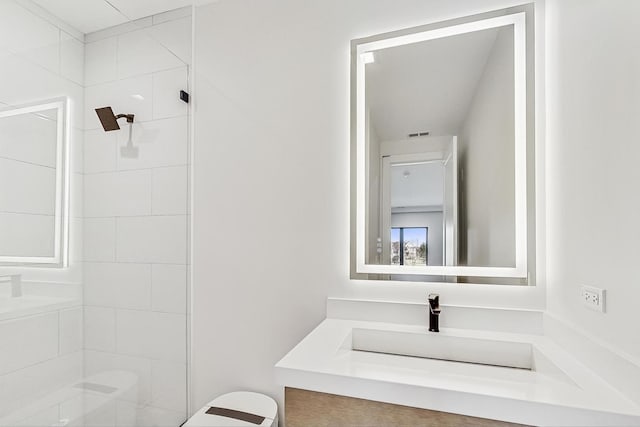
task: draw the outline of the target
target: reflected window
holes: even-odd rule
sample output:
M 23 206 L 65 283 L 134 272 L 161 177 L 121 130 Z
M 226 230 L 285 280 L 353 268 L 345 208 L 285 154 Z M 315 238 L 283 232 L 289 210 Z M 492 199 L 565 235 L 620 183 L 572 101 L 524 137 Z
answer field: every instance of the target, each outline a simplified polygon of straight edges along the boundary
M 391 265 L 428 265 L 428 227 L 391 227 Z

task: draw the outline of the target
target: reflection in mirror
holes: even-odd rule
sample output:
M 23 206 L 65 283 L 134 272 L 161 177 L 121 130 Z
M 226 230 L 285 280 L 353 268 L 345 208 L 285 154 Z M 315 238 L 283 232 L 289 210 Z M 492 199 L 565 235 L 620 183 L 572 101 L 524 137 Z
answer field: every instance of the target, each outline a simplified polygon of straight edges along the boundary
M 64 178 L 64 164 L 65 102 L 61 100 L 32 106 L 8 109 L 0 112 L 0 264 L 6 265 L 37 264 L 62 264 L 62 233 L 64 226 L 63 210 Z
M 359 202 L 357 206 L 357 265 L 359 273 L 391 274 L 386 278 L 396 279 L 405 274 L 438 276 L 527 277 L 526 171 L 526 64 L 524 32 L 524 13 L 515 13 L 431 29 L 399 32 L 354 42 L 357 92 L 357 153 Z

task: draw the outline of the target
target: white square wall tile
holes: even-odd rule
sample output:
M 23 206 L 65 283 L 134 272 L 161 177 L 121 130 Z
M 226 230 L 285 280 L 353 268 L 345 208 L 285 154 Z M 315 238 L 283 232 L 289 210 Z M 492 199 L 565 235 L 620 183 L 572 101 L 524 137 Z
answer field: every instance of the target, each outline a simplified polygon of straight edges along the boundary
M 70 202 L 69 200 L 70 208 L 70 214 L 72 218 L 84 218 L 84 182 L 85 176 L 81 173 L 72 173 L 70 180 Z
M 90 426 L 111 427 L 115 426 L 117 415 L 117 401 L 109 396 L 95 393 L 85 393 L 83 397 L 83 415 L 78 424 L 72 424 L 71 427 L 85 427 Z M 62 404 L 61 412 L 65 412 L 69 409 Z
M 8 212 L 38 214 L 43 215 L 53 215 L 55 207 L 55 170 L 48 167 L 0 158 L 0 182 L 13 182 L 21 185 L 3 186 L 0 201 L 0 211 Z
M 0 141 L 0 157 L 53 168 L 56 166 L 56 144 L 52 142 L 56 141 L 57 129 L 57 123 L 53 120 L 40 120 L 31 115 L 22 114 L 15 116 L 2 118 L 0 121 L 0 133 L 3 137 Z M 1 108 L 6 108 L 3 104 Z
M 111 37 L 105 39 L 85 44 L 85 84 L 88 86 L 117 80 L 117 37 Z
M 159 72 L 153 74 L 153 115 L 154 119 L 159 119 L 173 117 L 184 116 L 188 114 L 188 104 L 184 102 L 178 97 L 181 90 L 189 92 L 188 83 L 187 67 L 182 67 L 176 69 Z
M 0 3 L 0 47 L 15 52 L 56 73 L 59 69 L 59 49 L 60 31 L 55 25 L 23 8 L 17 2 L 4 1 Z
M 184 362 L 186 355 L 186 316 L 178 314 L 123 310 L 118 310 L 117 319 L 117 350 L 119 354 L 177 362 Z
M 154 39 L 164 46 L 176 56 L 185 64 L 191 64 L 192 32 L 191 30 L 192 24 L 191 16 L 185 16 L 185 17 L 156 24 L 149 29 Z
M 85 263 L 84 276 L 84 296 L 86 305 L 93 305 L 144 310 L 151 308 L 151 265 L 128 263 L 124 264 L 116 263 Z
M 106 132 L 101 128 L 92 130 L 85 131 L 84 148 L 84 173 L 89 174 L 103 172 L 112 172 L 117 170 L 117 135 L 113 132 Z
M 84 241 L 84 254 L 83 259 L 86 261 L 115 261 L 116 253 L 116 222 L 115 218 L 86 218 L 84 221 Z
M 186 408 L 182 411 L 173 411 L 155 407 L 153 406 L 148 406 L 143 408 L 137 408 L 135 412 L 136 420 L 135 425 L 141 426 L 170 427 L 180 426 L 189 417 Z M 130 427 L 126 420 L 116 427 Z
M 90 306 L 116 307 L 116 302 L 117 292 L 114 284 L 117 280 L 114 277 L 114 266 L 118 264 L 111 262 L 101 262 L 97 263 L 91 262 L 85 262 L 83 265 L 84 268 L 83 291 L 84 304 Z
M 151 26 L 153 24 L 153 20 L 151 16 L 146 16 L 148 17 L 132 20 L 124 19 L 116 25 L 106 27 L 102 26 L 105 29 L 94 31 L 85 35 L 85 42 L 92 42 L 108 38 L 117 38 L 119 35 Z M 120 15 L 121 19 L 125 16 Z M 116 12 L 119 14 L 122 12 Z
M 186 313 L 187 297 L 187 269 L 186 265 L 153 264 L 152 268 L 152 308 L 154 311 L 178 313 Z
M 40 408 L 30 413 L 28 417 L 23 419 L 13 427 L 22 427 L 45 426 L 50 426 L 55 425 L 59 422 L 61 418 L 59 413 L 58 406 L 54 406 L 46 408 Z
M 71 273 L 75 268 L 81 276 L 82 267 L 80 262 L 83 261 L 84 235 L 84 220 L 81 218 L 71 218 L 69 224 L 69 260 L 71 264 L 70 271 Z M 82 279 L 79 276 L 77 282 L 81 283 Z
M 179 166 L 175 167 L 159 168 L 153 170 L 152 189 L 152 213 L 155 215 L 179 215 L 186 214 L 188 210 L 188 202 L 187 198 L 188 190 L 188 171 L 187 166 Z
M 82 350 L 83 346 L 83 309 L 79 307 L 74 309 L 64 310 L 59 312 L 59 347 L 60 355 Z
M 65 32 L 61 31 L 60 48 L 60 73 L 65 77 L 81 85 L 84 85 L 84 64 L 85 44 Z
M 58 312 L 0 322 L 0 375 L 15 371 L 58 356 Z
M 138 158 L 130 158 L 118 157 L 118 170 L 125 170 L 183 165 L 188 164 L 188 117 L 181 117 L 134 124 L 132 142 L 139 149 Z M 119 147 L 125 146 L 128 140 L 128 134 L 119 133 L 118 138 Z
M 15 55 L 8 57 L 2 58 L 2 67 L 0 67 L 0 94 L 2 94 L 2 102 L 9 104 L 18 105 L 30 101 L 59 97 L 62 93 L 70 98 L 71 122 L 72 127 L 82 128 L 83 102 L 84 90 L 82 86 L 44 68 L 20 56 Z
M 116 346 L 116 323 L 115 310 L 111 308 L 88 306 L 84 306 L 84 349 L 95 350 L 110 352 L 115 352 Z
M 187 375 L 185 363 L 176 363 L 154 360 L 152 363 L 152 400 L 151 405 L 155 407 L 177 411 L 182 411 L 186 410 L 186 394 L 187 386 L 186 379 Z
M 54 244 L 54 216 L 32 215 L 5 213 L 0 212 L 0 249 L 0 253 L 28 256 L 52 256 Z
M 84 213 L 86 217 L 134 216 L 151 214 L 152 173 L 150 169 L 140 171 L 131 171 L 85 175 Z
M 35 390 L 42 395 L 58 390 L 72 382 L 80 380 L 82 373 L 82 352 L 76 352 L 46 361 L 11 373 L 0 378 L 0 402 L 2 402 L 2 410 L 11 412 L 11 408 L 20 409 L 25 407 L 25 403 L 33 399 Z
M 183 65 L 182 61 L 158 40 L 151 35 L 148 28 L 145 28 L 140 30 L 127 33 L 118 36 L 118 54 L 117 58 L 118 70 L 118 78 L 125 78 L 137 75 L 146 74 L 177 67 Z
M 153 25 L 158 25 L 170 21 L 172 21 L 188 17 L 191 18 L 192 14 L 192 6 L 186 6 L 181 8 L 171 10 L 153 15 L 152 20 Z
M 117 219 L 117 261 L 124 262 L 186 264 L 187 226 L 187 216 L 151 216 L 149 217 L 130 217 Z
M 71 171 L 75 173 L 84 173 L 84 131 L 73 127 L 71 131 L 70 146 Z
M 152 120 L 152 74 L 85 87 L 85 129 L 103 129 L 95 112 L 96 108 L 111 106 L 115 114 L 135 114 L 134 121 L 141 122 Z M 119 122 L 121 130 L 110 131 L 128 138 L 128 124 L 122 118 Z

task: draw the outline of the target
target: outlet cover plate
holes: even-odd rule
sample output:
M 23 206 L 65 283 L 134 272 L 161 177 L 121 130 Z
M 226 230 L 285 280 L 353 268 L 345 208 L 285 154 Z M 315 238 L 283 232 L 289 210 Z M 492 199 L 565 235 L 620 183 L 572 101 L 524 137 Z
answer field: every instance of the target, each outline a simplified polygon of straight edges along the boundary
M 592 310 L 601 312 L 605 313 L 605 306 L 606 290 L 603 289 L 585 285 L 581 285 L 580 290 L 580 298 L 584 306 Z

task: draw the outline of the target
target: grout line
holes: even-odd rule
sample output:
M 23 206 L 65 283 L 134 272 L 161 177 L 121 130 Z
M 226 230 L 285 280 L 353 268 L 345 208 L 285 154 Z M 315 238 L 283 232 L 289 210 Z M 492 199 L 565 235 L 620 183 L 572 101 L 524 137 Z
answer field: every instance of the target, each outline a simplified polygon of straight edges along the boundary
M 22 215 L 29 216 L 38 216 L 51 217 L 55 218 L 55 214 L 51 214 L 33 213 L 22 212 L 4 211 L 0 210 L 0 214 Z
M 55 170 L 57 166 L 50 166 L 24 160 L 5 157 L 0 156 L 0 160 L 12 161 L 14 162 L 36 166 Z
M 53 14 L 32 0 L 16 0 L 16 3 L 23 9 L 38 18 L 61 30 L 77 41 L 84 43 L 84 33 Z
M 55 361 L 57 359 L 61 359 L 73 355 L 77 353 L 82 353 L 84 349 L 80 349 L 72 352 L 50 358 L 45 359 L 25 366 L 24 367 L 0 374 L 0 378 L 6 376 L 11 375 L 23 370 L 33 368 L 39 365 Z
M 174 12 L 180 9 L 186 8 L 192 6 L 185 6 L 177 8 L 135 19 L 130 19 L 125 15 L 118 11 L 127 21 L 105 28 L 93 31 L 89 33 L 85 34 L 85 43 L 91 43 L 145 29 L 184 19 L 189 19 L 191 15 L 178 16 L 173 18 L 164 20 L 160 22 L 154 22 L 154 18 L 156 18 L 171 12 Z M 152 23 L 149 25 L 144 25 L 136 26 L 138 22 L 148 20 Z M 111 3 L 108 4 L 115 8 Z M 110 34 L 104 34 L 111 32 Z
M 8 52 L 13 55 L 21 59 L 38 68 L 47 72 L 60 79 L 72 84 L 76 86 L 84 91 L 85 87 L 83 84 L 77 82 L 57 72 L 50 69 L 43 65 L 38 63 L 21 53 L 10 48 L 7 48 Z
M 62 30 L 58 27 L 56 26 L 58 30 L 58 44 L 57 42 L 58 50 L 58 69 L 57 73 L 58 75 L 62 75 Z
M 111 170 L 107 171 L 90 172 L 86 172 L 81 175 L 90 176 L 111 174 L 131 172 L 140 171 L 151 171 L 159 169 L 166 169 L 175 168 L 188 167 L 189 165 L 187 162 L 182 164 L 178 164 L 157 166 L 148 167 L 144 168 L 126 169 Z
M 61 320 L 60 310 L 58 310 L 56 314 L 57 314 L 58 323 L 57 328 L 57 333 L 58 331 L 57 338 L 57 354 L 59 358 L 61 355 L 61 346 L 60 344 L 62 332 L 61 329 L 62 318 Z
M 118 263 L 118 255 L 117 251 L 118 245 L 118 219 L 116 216 L 114 219 L 114 261 Z
M 129 76 L 120 77 L 110 80 L 102 81 L 95 83 L 87 84 L 83 87 L 86 89 L 93 88 L 97 86 L 111 84 L 126 80 L 150 76 L 171 71 L 176 71 L 188 67 L 188 65 L 182 65 L 174 67 L 163 68 L 156 70 L 138 74 L 134 74 Z M 118 74 L 118 70 L 119 64 L 116 53 L 116 75 Z M 117 53 L 118 46 L 116 50 Z M 117 45 L 119 45 L 119 41 Z
M 156 105 L 155 107 L 156 102 L 155 97 L 156 77 L 156 73 L 152 73 L 151 76 L 151 115 L 152 119 L 155 119 L 156 115 L 155 108 L 156 110 Z
M 153 262 L 126 261 L 114 261 L 92 260 L 83 260 L 82 263 L 106 264 L 135 264 L 152 265 L 154 264 L 166 266 L 187 266 L 190 264 L 180 263 L 173 263 L 153 261 Z M 47 281 L 42 283 L 48 283 Z
M 190 216 L 187 214 L 149 214 L 147 215 L 132 215 L 126 216 L 128 215 L 106 216 L 86 216 L 82 219 L 88 219 L 92 220 L 101 219 L 113 219 L 117 220 L 118 219 L 137 218 L 158 217 L 177 217 L 181 218 Z
M 165 362 L 163 363 L 174 364 L 183 366 L 187 364 L 184 362 L 178 362 L 174 360 L 170 359 L 162 358 L 153 358 L 145 356 L 136 355 L 132 355 L 127 353 L 123 353 L 113 352 L 99 349 L 85 348 L 83 350 L 85 351 L 116 356 L 124 356 L 139 359 L 150 362 L 154 361 Z
M 158 118 L 153 118 L 149 120 L 136 120 L 133 124 L 145 124 L 152 123 L 169 120 L 173 120 L 181 118 L 189 118 L 188 114 L 184 114 L 180 115 L 170 116 Z M 101 128 L 97 127 L 92 128 L 86 128 L 82 129 L 78 128 L 73 128 L 85 132 L 101 131 Z M 93 108 L 90 110 L 93 111 Z
M 116 312 L 120 310 L 123 311 L 128 311 L 140 313 L 150 313 L 167 314 L 179 316 L 185 316 L 188 314 L 185 312 L 165 311 L 161 310 L 155 310 L 152 308 L 147 309 L 116 306 L 106 305 L 93 304 L 83 303 L 83 308 L 95 308 L 115 310 Z

